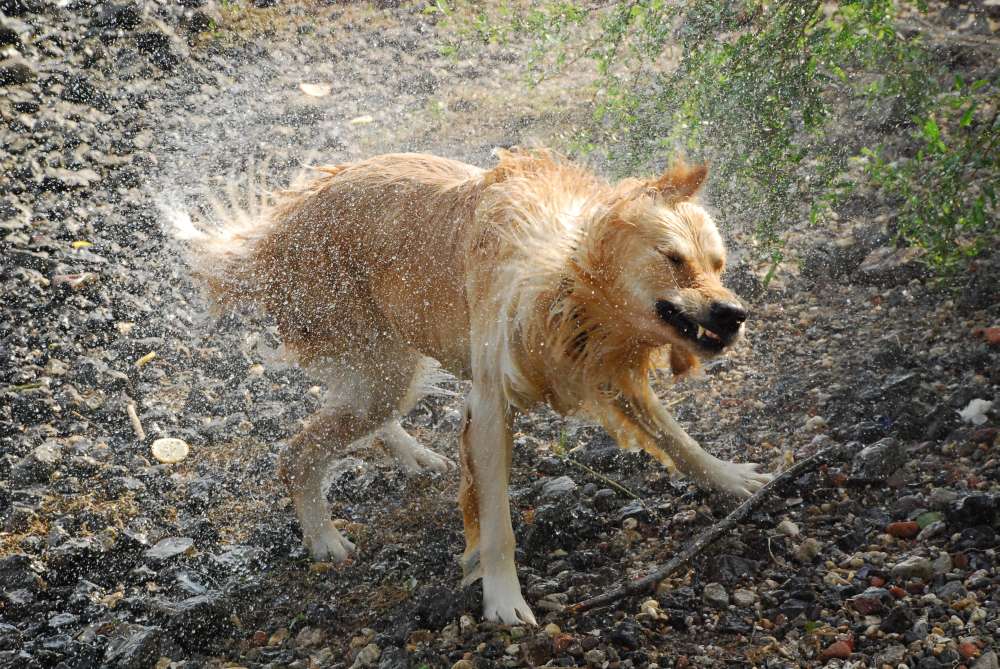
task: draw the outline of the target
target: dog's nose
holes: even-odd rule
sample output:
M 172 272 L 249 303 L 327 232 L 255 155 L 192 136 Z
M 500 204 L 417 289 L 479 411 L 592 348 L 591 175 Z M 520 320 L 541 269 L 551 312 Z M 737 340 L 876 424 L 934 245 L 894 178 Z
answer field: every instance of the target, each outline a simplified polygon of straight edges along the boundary
M 715 327 L 720 334 L 728 334 L 736 332 L 748 316 L 747 310 L 740 303 L 719 301 L 712 303 L 709 313 L 709 318 L 714 330 Z

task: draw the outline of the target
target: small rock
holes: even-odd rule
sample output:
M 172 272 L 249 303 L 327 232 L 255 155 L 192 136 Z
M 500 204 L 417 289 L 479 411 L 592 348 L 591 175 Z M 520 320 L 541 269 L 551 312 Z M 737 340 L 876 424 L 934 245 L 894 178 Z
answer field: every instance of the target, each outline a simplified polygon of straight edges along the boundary
M 576 490 L 578 486 L 574 480 L 567 476 L 561 476 L 546 481 L 542 486 L 541 495 L 541 499 L 553 500 L 564 496 Z
M 931 508 L 941 510 L 946 508 L 960 497 L 959 493 L 945 488 L 935 488 L 930 494 L 928 498 L 928 502 Z
M 987 413 L 992 409 L 994 402 L 977 398 L 970 401 L 966 407 L 959 411 L 959 416 L 966 422 L 976 426 L 981 425 L 988 420 Z
M 900 521 L 891 523 L 886 528 L 886 533 L 897 538 L 910 539 L 918 535 L 920 531 L 920 525 L 915 521 Z
M 885 438 L 859 451 L 852 461 L 852 477 L 856 480 L 873 482 L 886 480 L 907 462 L 907 455 L 902 445 L 894 438 Z
M 775 528 L 778 533 L 788 537 L 794 538 L 800 535 L 799 527 L 792 521 L 788 519 L 784 519 Z
M 887 603 L 891 603 L 893 599 L 891 594 L 885 589 L 876 587 L 869 587 L 862 593 L 853 597 L 850 601 L 852 608 L 863 615 L 870 615 L 881 611 Z
M 588 666 L 597 668 L 602 667 L 607 658 L 606 653 L 602 650 L 596 648 L 586 652 L 584 655 L 584 659 Z
M 553 638 L 561 633 L 560 627 L 554 623 L 550 623 L 544 626 L 544 632 L 551 638 Z
M 472 661 L 465 659 L 461 659 L 452 664 L 452 669 L 475 669 L 475 665 Z
M 972 666 L 972 669 L 1000 669 L 1000 661 L 996 652 L 991 650 L 981 655 Z
M 838 640 L 823 650 L 820 658 L 824 660 L 835 659 L 848 659 L 853 651 L 852 644 L 844 640 Z
M 173 438 L 161 438 L 155 440 L 151 446 L 151 451 L 154 457 L 160 462 L 166 464 L 174 464 L 182 461 L 188 456 L 190 449 L 187 443 L 181 439 Z
M 717 608 L 726 608 L 729 604 L 729 596 L 724 586 L 718 583 L 709 583 L 704 586 L 703 593 L 703 598 L 705 602 Z
M 22 85 L 30 82 L 37 78 L 37 74 L 32 66 L 24 60 L 11 58 L 0 62 L 0 86 Z
M 750 590 L 742 588 L 738 588 L 732 592 L 732 601 L 735 606 L 742 608 L 746 608 L 752 606 L 757 600 L 756 594 Z
M 907 579 L 915 577 L 928 581 L 934 574 L 933 563 L 926 557 L 912 556 L 892 566 L 891 574 L 894 578 L 901 579 Z
M 104 666 L 118 667 L 122 669 L 144 669 L 151 666 L 159 654 L 159 647 L 162 630 L 157 627 L 148 627 L 140 625 L 124 625 L 115 630 L 111 636 L 104 655 Z
M 169 559 L 186 552 L 192 548 L 194 544 L 194 539 L 187 537 L 169 537 L 161 540 L 152 547 L 148 549 L 145 553 L 147 559 L 160 561 Z
M 947 573 L 953 568 L 952 560 L 949 554 L 945 552 L 941 552 L 933 562 L 933 569 L 935 574 L 942 575 Z
M 795 547 L 794 554 L 797 560 L 804 563 L 812 562 L 821 552 L 822 546 L 819 541 L 814 538 L 810 537 L 805 539 Z
M 812 416 L 805 421 L 804 426 L 806 430 L 815 431 L 823 429 L 827 424 L 826 419 L 818 415 L 816 416 Z
M 375 666 L 381 654 L 381 648 L 377 645 L 372 643 L 367 645 L 359 651 L 352 666 L 352 669 L 360 669 Z
M 898 249 L 888 246 L 877 248 L 868 254 L 862 261 L 855 274 L 856 279 L 861 283 L 885 287 L 890 287 L 905 284 L 912 280 L 924 277 L 927 273 L 927 266 L 921 259 L 925 251 L 917 247 L 907 247 Z

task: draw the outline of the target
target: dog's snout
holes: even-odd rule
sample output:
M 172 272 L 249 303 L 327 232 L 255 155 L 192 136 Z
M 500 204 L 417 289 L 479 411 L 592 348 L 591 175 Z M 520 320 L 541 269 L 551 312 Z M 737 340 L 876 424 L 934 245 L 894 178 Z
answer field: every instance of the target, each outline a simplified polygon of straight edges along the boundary
M 735 302 L 720 301 L 712 303 L 710 309 L 709 316 L 711 324 L 722 333 L 735 333 L 746 320 L 748 316 L 748 312 L 743 306 Z

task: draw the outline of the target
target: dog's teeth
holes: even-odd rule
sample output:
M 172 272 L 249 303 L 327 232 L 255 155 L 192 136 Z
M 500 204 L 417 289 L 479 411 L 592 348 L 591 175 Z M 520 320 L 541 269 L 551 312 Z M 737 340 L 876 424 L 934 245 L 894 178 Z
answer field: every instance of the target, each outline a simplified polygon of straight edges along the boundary
M 697 334 L 699 338 L 703 336 L 705 332 L 705 330 L 702 326 L 698 325 L 697 328 Z

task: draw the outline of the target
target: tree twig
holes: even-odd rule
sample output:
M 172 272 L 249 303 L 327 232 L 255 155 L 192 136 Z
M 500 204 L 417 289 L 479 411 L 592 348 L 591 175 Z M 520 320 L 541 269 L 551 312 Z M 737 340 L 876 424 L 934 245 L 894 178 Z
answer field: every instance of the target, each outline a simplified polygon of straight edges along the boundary
M 663 566 L 643 577 L 629 582 L 611 591 L 603 593 L 572 605 L 567 610 L 571 613 L 577 613 L 604 606 L 625 597 L 645 592 L 686 564 L 702 551 L 740 523 L 772 493 L 803 474 L 821 466 L 846 459 L 853 451 L 845 446 L 839 444 L 825 449 L 793 465 L 764 486 L 722 520 L 694 539 L 678 554 Z
M 135 403 L 128 398 L 126 401 L 126 411 L 132 427 L 138 441 L 143 442 L 146 440 L 146 435 L 138 415 L 137 412 Z

